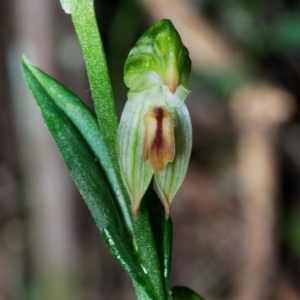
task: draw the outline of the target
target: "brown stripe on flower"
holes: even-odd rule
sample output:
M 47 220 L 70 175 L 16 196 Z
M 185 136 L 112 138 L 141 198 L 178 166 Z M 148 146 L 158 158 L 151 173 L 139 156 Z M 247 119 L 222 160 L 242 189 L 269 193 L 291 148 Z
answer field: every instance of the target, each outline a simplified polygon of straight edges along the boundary
M 174 129 L 174 124 L 172 115 L 163 108 L 161 107 L 154 107 L 149 110 L 144 117 L 144 126 L 143 155 L 144 160 L 147 161 L 154 170 L 155 171 L 159 171 L 163 170 L 168 162 L 172 162 L 174 160 L 175 152 Z

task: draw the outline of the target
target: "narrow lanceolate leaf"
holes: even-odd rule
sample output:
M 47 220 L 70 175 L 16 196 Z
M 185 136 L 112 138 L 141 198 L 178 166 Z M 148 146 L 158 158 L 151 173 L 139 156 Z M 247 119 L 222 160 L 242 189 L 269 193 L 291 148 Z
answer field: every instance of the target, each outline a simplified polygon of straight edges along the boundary
M 33 81 L 43 89 L 44 93 L 50 97 L 52 102 L 56 104 L 58 109 L 71 121 L 99 160 L 115 192 L 116 196 L 120 198 L 126 206 L 126 197 L 128 197 L 120 178 L 119 174 L 115 173 L 113 168 L 111 168 L 110 159 L 103 145 L 103 139 L 98 126 L 95 115 L 72 93 L 49 76 L 25 60 L 24 64 Z M 138 280 L 135 279 L 135 274 L 131 273 L 125 268 L 133 279 L 135 287 L 144 293 L 150 295 L 150 299 L 156 299 L 154 295 L 157 293 L 151 286 L 152 285 L 159 289 L 160 283 L 160 277 L 159 279 L 160 269 L 155 246 L 147 214 L 144 210 L 140 215 L 138 219 L 132 224 L 130 219 L 129 228 L 132 235 L 133 241 L 129 238 L 124 238 L 124 242 L 127 240 L 129 244 L 135 246 L 135 251 L 131 250 L 133 254 L 136 253 L 134 260 L 145 281 L 141 284 Z M 106 240 L 112 241 L 114 240 L 106 238 L 112 234 L 107 230 L 105 232 Z M 117 258 L 120 260 L 126 259 L 120 254 Z M 148 280 L 149 276 L 155 279 Z M 130 213 L 129 219 L 132 217 Z M 142 234 L 137 233 L 142 232 Z
M 204 298 L 203 298 L 192 290 L 186 287 L 179 286 L 172 288 L 172 292 L 173 300 L 204 300 Z
M 175 135 L 175 140 L 176 158 L 173 162 L 169 163 L 163 171 L 159 172 L 155 172 L 155 177 L 158 190 L 166 211 L 166 218 L 169 214 L 171 204 L 174 197 L 182 183 L 184 179 L 186 174 L 191 151 L 192 143 L 192 128 L 189 114 L 185 104 L 183 102 L 182 105 L 175 110 L 173 110 L 174 121 L 175 125 L 174 131 Z
M 171 300 L 170 281 L 170 275 L 172 252 L 172 223 L 171 218 L 165 219 L 165 215 L 164 208 L 158 197 L 152 188 L 148 188 L 144 198 L 150 217 L 151 223 L 151 227 L 154 234 L 155 241 L 161 265 L 163 268 L 163 273 L 166 295 L 166 300 Z
M 74 181 L 78 188 L 93 216 L 99 229 L 112 253 L 141 289 L 150 297 L 154 298 L 154 295 L 139 264 L 137 264 L 137 258 L 132 250 L 130 239 L 125 230 L 120 217 L 113 200 L 106 181 L 100 168 L 98 162 L 94 160 L 94 155 L 78 131 L 73 124 L 57 105 L 47 90 L 36 77 L 27 61 L 23 61 L 23 72 L 25 79 L 35 98 L 40 109 L 46 125 L 51 133 L 58 147 Z
M 111 156 L 109 155 L 95 115 L 79 98 L 66 88 L 42 71 L 31 64 L 26 60 L 25 62 L 27 67 L 38 83 L 39 82 L 51 98 L 56 104 L 68 117 L 76 127 L 88 144 L 101 164 L 115 193 L 115 197 L 120 199 L 119 203 L 122 205 L 122 211 L 127 211 L 126 202 L 125 198 L 120 198 L 123 196 L 122 189 L 124 189 L 123 185 L 120 179 L 120 175 L 112 165 Z M 130 215 L 125 215 L 125 219 L 127 216 L 126 224 L 130 231 L 132 231 L 132 225 L 130 220 Z
M 140 264 L 145 276 L 148 280 L 149 285 L 151 286 L 151 290 L 154 295 L 153 299 L 158 300 L 165 300 L 165 293 L 163 273 L 163 267 L 160 263 L 157 246 L 154 238 L 150 222 L 149 223 L 148 212 L 143 202 L 137 218 L 133 223 L 134 227 L 134 232 L 138 232 L 139 234 L 136 240 L 136 249 Z

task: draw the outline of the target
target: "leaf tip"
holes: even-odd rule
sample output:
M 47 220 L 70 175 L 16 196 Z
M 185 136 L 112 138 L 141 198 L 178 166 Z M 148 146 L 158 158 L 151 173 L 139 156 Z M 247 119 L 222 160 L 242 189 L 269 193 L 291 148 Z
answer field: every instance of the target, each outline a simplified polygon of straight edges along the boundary
M 24 53 L 21 58 L 22 64 L 23 65 L 27 65 L 29 62 L 26 56 L 25 55 Z
M 23 69 L 25 67 L 29 68 L 33 66 L 31 62 L 29 61 L 25 55 L 24 53 L 22 56 L 21 62 L 22 60 L 22 65 Z

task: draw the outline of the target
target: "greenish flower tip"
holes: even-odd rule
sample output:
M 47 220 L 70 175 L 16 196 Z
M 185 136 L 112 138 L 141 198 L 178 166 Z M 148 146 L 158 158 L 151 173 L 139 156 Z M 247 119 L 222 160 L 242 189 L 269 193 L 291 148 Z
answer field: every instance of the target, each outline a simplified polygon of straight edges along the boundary
M 188 51 L 183 44 L 177 31 L 169 20 L 161 20 L 144 33 L 131 51 L 125 63 L 125 82 L 129 89 L 127 101 L 119 125 L 117 142 L 119 162 L 123 179 L 131 198 L 133 216 L 137 216 L 141 200 L 154 174 L 158 192 L 165 209 L 165 217 L 169 217 L 171 203 L 183 181 L 188 167 L 192 143 L 192 131 L 190 117 L 184 102 L 190 91 L 188 82 L 191 66 Z
M 187 49 L 183 44 L 179 35 L 174 26 L 170 20 L 161 20 L 144 33 L 137 42 L 135 46 L 130 52 L 125 64 L 124 75 L 125 83 L 130 90 L 129 94 L 146 90 L 152 87 L 157 86 L 166 85 L 172 93 L 175 93 L 179 85 L 181 85 L 186 97 L 190 91 L 188 83 L 189 75 L 191 71 L 191 63 Z

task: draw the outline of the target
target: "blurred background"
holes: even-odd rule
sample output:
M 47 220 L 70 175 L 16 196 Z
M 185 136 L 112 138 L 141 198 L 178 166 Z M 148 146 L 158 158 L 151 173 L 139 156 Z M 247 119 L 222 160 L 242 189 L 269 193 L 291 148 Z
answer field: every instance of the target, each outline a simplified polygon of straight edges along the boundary
M 300 125 L 299 121 L 300 77 L 300 2 L 296 0 L 163 0 L 96 0 L 98 20 L 110 70 L 118 114 L 123 110 L 127 91 L 123 81 L 123 65 L 129 51 L 137 39 L 148 27 L 161 18 L 171 19 L 190 52 L 193 68 L 190 83 L 193 91 L 186 101 L 193 123 L 193 147 L 190 165 L 186 179 L 173 204 L 172 217 L 174 225 L 173 258 L 171 285 L 187 285 L 209 300 L 300 300 Z M 71 180 L 51 137 L 44 125 L 34 100 L 25 86 L 20 70 L 21 55 L 25 54 L 36 65 L 65 85 L 92 107 L 91 96 L 79 45 L 69 16 L 63 13 L 58 0 L 13 0 L 0 2 L 0 300 L 65 300 L 136 299 L 129 278 L 109 253 L 84 203 Z

